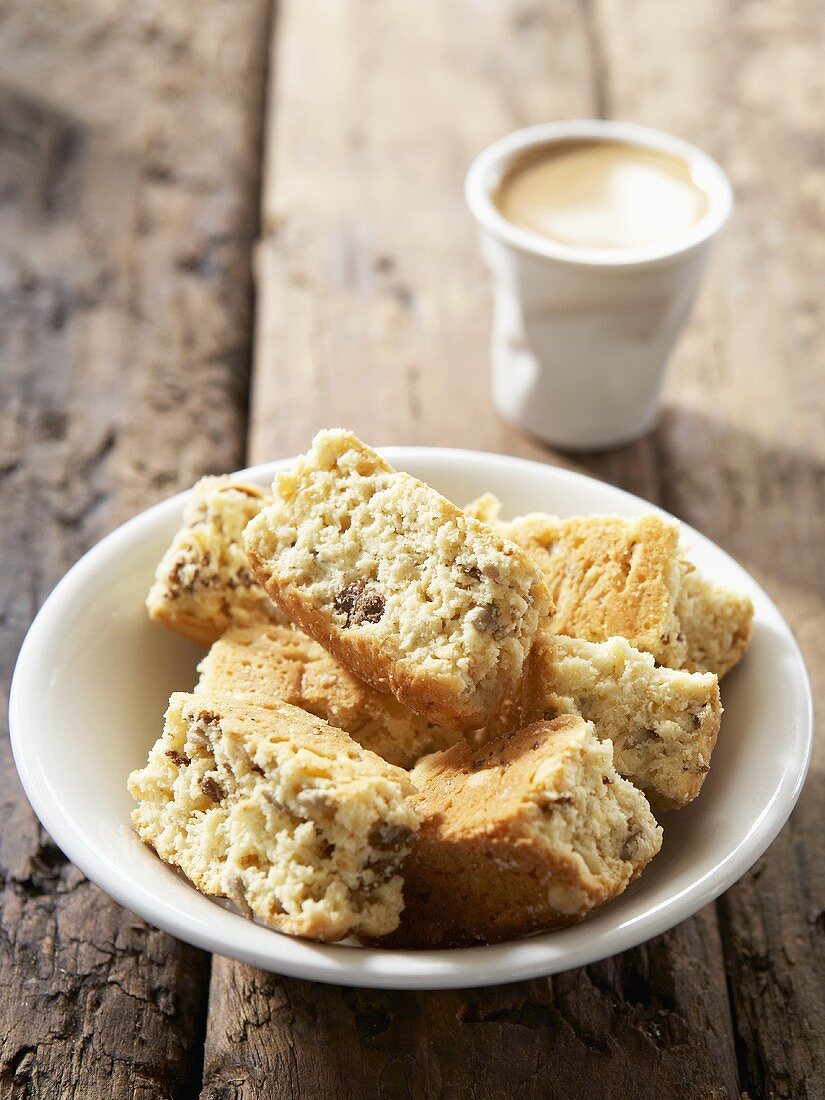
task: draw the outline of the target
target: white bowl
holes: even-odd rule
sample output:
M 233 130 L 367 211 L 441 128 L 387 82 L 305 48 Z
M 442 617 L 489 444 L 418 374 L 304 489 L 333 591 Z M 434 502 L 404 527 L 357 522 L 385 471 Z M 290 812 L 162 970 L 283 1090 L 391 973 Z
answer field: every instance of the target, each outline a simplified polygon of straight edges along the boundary
M 147 621 L 142 603 L 157 562 L 179 524 L 185 493 L 147 510 L 108 536 L 71 569 L 44 604 L 22 647 L 13 681 L 10 708 L 12 744 L 20 776 L 34 810 L 59 846 L 95 884 L 147 921 L 192 944 L 285 975 L 355 986 L 426 989 L 481 986 L 551 974 L 589 963 L 632 947 L 688 918 L 737 880 L 768 847 L 786 820 L 801 790 L 812 742 L 812 707 L 806 671 L 793 636 L 776 607 L 750 576 L 718 547 L 688 527 L 684 532 L 693 560 L 704 573 L 751 595 L 756 610 L 753 642 L 744 662 L 723 681 L 725 715 L 713 765 L 699 799 L 687 809 L 663 816 L 665 846 L 639 881 L 621 897 L 578 926 L 502 945 L 448 951 L 406 952 L 310 943 L 272 931 L 201 895 L 140 842 L 129 827 L 132 802 L 124 784 L 129 771 L 142 764 L 160 730 L 168 695 L 193 686 L 200 650 Z M 599 512 L 635 515 L 651 506 L 619 489 L 564 470 L 499 455 L 427 448 L 390 448 L 384 452 L 395 465 L 429 482 L 453 500 L 463 504 L 487 489 L 501 498 L 509 515 L 539 509 L 563 515 Z M 244 471 L 243 477 L 268 485 L 281 462 Z

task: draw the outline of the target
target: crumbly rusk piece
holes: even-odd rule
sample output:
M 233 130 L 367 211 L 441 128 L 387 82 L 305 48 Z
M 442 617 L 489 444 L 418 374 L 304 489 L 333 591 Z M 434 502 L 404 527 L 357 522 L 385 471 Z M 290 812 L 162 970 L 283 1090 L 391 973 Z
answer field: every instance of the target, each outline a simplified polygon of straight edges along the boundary
M 598 644 L 550 634 L 539 637 L 531 654 L 529 670 L 524 679 L 518 722 L 523 725 L 562 714 L 577 714 L 594 724 L 597 737 L 613 741 L 615 770 L 642 790 L 656 808 L 675 808 L 686 805 L 698 795 L 706 775 L 719 730 L 722 711 L 717 677 L 709 673 L 701 674 L 655 666 L 653 656 L 633 648 L 620 636 Z
M 680 555 L 678 526 L 654 513 L 632 519 L 615 516 L 576 517 L 566 520 L 538 513 L 521 516 L 510 522 L 499 521 L 500 502 L 490 493 L 469 504 L 468 511 L 526 549 L 544 572 L 557 607 L 549 625 L 557 633 L 601 642 L 614 635 L 623 635 L 637 648 L 652 653 L 660 664 L 723 675 L 743 656 L 750 639 L 753 609 L 750 599 L 707 581 Z
M 343 730 L 361 745 L 398 767 L 411 768 L 422 755 L 448 747 L 463 737 L 461 733 L 441 727 L 412 712 L 391 696 L 379 692 L 354 676 L 317 643 L 301 632 L 285 626 L 262 624 L 257 626 L 232 628 L 215 644 L 199 666 L 200 677 L 195 693 L 241 696 L 263 706 L 285 702 L 298 706 Z
M 259 708 L 225 697 L 177 693 L 171 697 L 163 735 L 150 751 L 147 766 L 129 776 L 129 791 L 139 803 L 131 817 L 137 833 L 164 861 L 180 869 L 205 894 L 229 898 L 245 912 L 285 932 L 320 940 L 339 940 L 354 931 L 376 936 L 395 929 L 403 902 L 399 866 L 413 843 L 417 816 L 405 798 L 414 791 L 407 774 L 357 745 L 346 734 L 293 706 Z
M 399 947 L 442 947 L 501 941 L 577 922 L 593 909 L 619 895 L 661 848 L 661 834 L 643 794 L 619 776 L 612 764 L 612 744 L 597 740 L 591 725 L 578 717 L 564 716 L 549 723 L 540 721 L 510 736 L 493 739 L 480 749 L 464 743 L 422 759 L 411 774 L 419 793 L 410 800 L 421 820 L 417 843 L 403 866 L 405 907 L 398 930 L 382 943 Z
M 675 610 L 681 583 L 678 526 L 655 513 L 629 520 L 615 515 L 576 517 L 564 520 L 540 513 L 524 515 L 508 523 L 497 519 L 499 503 L 489 494 L 468 506 L 469 514 L 478 515 L 506 537 L 524 547 L 544 573 L 556 609 L 546 626 L 553 632 L 597 642 L 621 634 L 636 647 L 652 653 L 659 663 L 681 668 L 687 656 L 687 645 Z
M 688 641 L 688 653 L 685 667 L 698 671 L 712 671 L 721 679 L 742 658 L 750 643 L 754 610 L 750 598 L 710 582 L 688 563 L 684 563 L 686 569 L 683 575 L 681 591 L 677 604 L 677 610 L 683 631 Z
M 268 503 L 269 495 L 258 487 L 233 481 L 226 477 L 204 477 L 194 487 L 184 510 L 183 523 L 158 566 L 146 602 L 150 618 L 199 644 L 210 645 L 231 625 L 265 621 L 281 621 L 281 616 L 251 574 L 241 540 L 244 527 Z
M 547 619 L 550 602 L 540 571 L 525 552 L 464 513 L 430 487 L 392 467 L 351 433 L 340 430 L 319 432 L 309 452 L 274 480 L 274 501 L 245 529 L 244 542 L 253 573 L 288 619 L 318 641 L 361 678 L 439 725 L 468 731 L 483 726 L 499 695 L 519 678 L 539 623 Z

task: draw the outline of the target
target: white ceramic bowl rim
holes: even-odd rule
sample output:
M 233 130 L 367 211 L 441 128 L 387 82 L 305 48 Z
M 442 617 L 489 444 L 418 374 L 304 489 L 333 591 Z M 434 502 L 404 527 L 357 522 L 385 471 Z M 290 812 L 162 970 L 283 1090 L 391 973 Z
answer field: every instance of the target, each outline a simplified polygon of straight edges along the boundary
M 10 702 L 10 731 L 14 757 L 25 792 L 45 828 L 69 859 L 92 881 L 121 904 L 164 931 L 199 947 L 286 975 L 332 983 L 370 987 L 430 989 L 482 986 L 531 978 L 581 966 L 631 948 L 685 920 L 728 888 L 751 867 L 780 831 L 799 796 L 810 759 L 813 726 L 810 687 L 796 643 L 776 607 L 754 582 L 750 584 L 802 681 L 797 681 L 801 726 L 808 735 L 776 782 L 773 796 L 751 824 L 745 837 L 710 871 L 697 877 L 687 888 L 615 927 L 599 928 L 589 921 L 569 929 L 504 944 L 447 951 L 406 952 L 317 944 L 272 932 L 209 902 L 215 915 L 197 923 L 163 896 L 134 881 L 129 869 L 110 857 L 104 838 L 85 831 L 59 811 L 59 777 L 51 776 L 38 753 L 36 724 L 29 718 L 43 689 L 43 650 L 53 633 L 52 626 L 98 573 L 101 562 L 127 552 L 144 530 L 178 517 L 187 494 L 183 492 L 152 507 L 109 534 L 72 567 L 44 603 L 23 643 L 13 678 Z M 469 473 L 481 462 L 494 462 L 514 477 L 530 469 L 552 470 L 553 477 L 583 487 L 598 484 L 583 475 L 511 457 L 440 448 L 394 447 L 381 450 L 397 466 L 430 460 Z M 244 470 L 234 476 L 269 484 L 275 471 L 293 460 L 283 460 Z M 622 490 L 608 487 L 614 499 L 626 501 L 630 512 L 647 503 Z M 682 529 L 693 545 L 710 542 L 683 523 Z M 742 568 L 715 546 L 715 552 L 741 574 Z
M 471 165 L 465 180 L 465 197 L 472 213 L 481 225 L 505 242 L 522 251 L 573 265 L 610 269 L 634 267 L 672 260 L 699 246 L 720 232 L 729 218 L 733 207 L 732 187 L 724 171 L 710 156 L 695 146 L 673 135 L 645 126 L 614 120 L 584 119 L 552 122 L 524 128 L 506 135 L 483 150 Z M 677 156 L 688 164 L 694 180 L 708 198 L 708 210 L 696 224 L 683 232 L 650 245 L 612 249 L 595 249 L 562 244 L 516 226 L 503 217 L 494 203 L 492 195 L 508 165 L 526 149 L 577 138 L 610 140 L 652 149 Z

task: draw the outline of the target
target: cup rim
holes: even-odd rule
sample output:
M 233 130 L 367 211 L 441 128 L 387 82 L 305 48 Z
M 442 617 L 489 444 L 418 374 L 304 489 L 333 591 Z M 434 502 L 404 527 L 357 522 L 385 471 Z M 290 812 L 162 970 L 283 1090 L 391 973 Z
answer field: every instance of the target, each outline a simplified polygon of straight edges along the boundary
M 511 132 L 485 148 L 472 163 L 465 178 L 465 200 L 479 224 L 509 245 L 525 252 L 573 265 L 606 268 L 624 268 L 650 264 L 680 256 L 698 247 L 719 233 L 730 217 L 733 206 L 733 193 L 729 179 L 717 162 L 699 148 L 671 134 L 642 125 L 614 120 L 578 119 L 538 124 Z M 492 198 L 492 191 L 501 178 L 504 168 L 527 149 L 577 138 L 601 138 L 672 154 L 684 160 L 709 201 L 707 211 L 695 225 L 664 242 L 626 248 L 600 249 L 563 244 L 512 224 L 500 213 Z

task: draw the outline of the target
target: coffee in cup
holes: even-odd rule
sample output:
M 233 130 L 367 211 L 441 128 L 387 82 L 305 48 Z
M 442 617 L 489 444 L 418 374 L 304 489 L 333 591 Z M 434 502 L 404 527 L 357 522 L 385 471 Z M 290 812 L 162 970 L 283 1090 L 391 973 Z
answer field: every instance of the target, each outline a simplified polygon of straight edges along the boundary
M 565 245 L 593 249 L 619 249 L 643 246 L 675 238 L 698 223 L 707 213 L 708 199 L 694 181 L 687 161 L 671 153 L 616 140 L 562 140 L 530 149 L 509 166 L 492 198 L 500 212 L 513 225 Z

